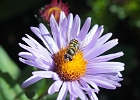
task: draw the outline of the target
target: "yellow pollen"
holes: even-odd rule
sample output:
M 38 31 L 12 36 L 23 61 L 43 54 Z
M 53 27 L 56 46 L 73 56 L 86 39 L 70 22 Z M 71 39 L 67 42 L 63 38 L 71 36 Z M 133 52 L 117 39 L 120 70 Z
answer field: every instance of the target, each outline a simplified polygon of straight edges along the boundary
M 66 55 L 66 48 L 62 48 L 58 53 L 54 54 L 53 59 L 55 63 L 55 71 L 59 76 L 61 79 L 61 80 L 66 81 L 74 81 L 79 79 L 80 77 L 85 75 L 87 62 L 83 57 L 84 55 L 82 51 L 78 51 L 73 57 L 72 61 L 66 61 L 64 58 L 65 53 Z

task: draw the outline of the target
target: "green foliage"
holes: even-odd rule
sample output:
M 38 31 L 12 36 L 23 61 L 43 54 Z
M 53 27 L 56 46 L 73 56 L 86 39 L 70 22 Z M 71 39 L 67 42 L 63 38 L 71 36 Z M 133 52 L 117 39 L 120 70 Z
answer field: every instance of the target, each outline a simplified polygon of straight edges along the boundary
M 18 67 L 9 57 L 1 46 L 0 47 L 0 100 L 13 100 L 17 98 L 20 98 L 20 100 L 24 100 L 27 99 L 25 95 L 21 92 L 23 92 L 21 88 L 20 89 L 20 85 L 16 82 L 16 80 L 18 77 L 20 73 L 20 71 Z
M 87 16 L 91 16 L 93 19 L 93 24 L 97 23 L 101 25 L 103 24 L 104 25 L 108 27 L 108 28 L 112 28 L 116 25 L 115 24 L 118 20 L 122 20 L 129 17 L 130 18 L 129 22 L 130 26 L 135 26 L 140 28 L 140 16 L 139 11 L 140 13 L 140 6 L 139 8 L 140 2 L 139 0 L 121 0 L 123 1 L 119 0 L 87 0 L 87 4 L 91 9 L 91 11 L 87 12 Z

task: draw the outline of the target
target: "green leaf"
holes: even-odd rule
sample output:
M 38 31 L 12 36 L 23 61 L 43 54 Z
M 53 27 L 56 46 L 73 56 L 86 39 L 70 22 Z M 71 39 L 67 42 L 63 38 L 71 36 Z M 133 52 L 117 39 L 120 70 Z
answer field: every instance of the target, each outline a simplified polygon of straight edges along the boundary
M 14 100 L 16 99 L 25 100 L 27 99 L 25 95 L 23 94 L 23 90 L 21 89 L 19 84 L 16 82 L 18 81 L 16 81 L 19 76 L 20 72 L 20 70 L 16 64 L 12 61 L 3 48 L 0 45 L 0 100 Z
M 34 95 L 35 97 L 35 92 L 34 91 L 30 89 L 26 89 L 25 91 L 25 95 L 30 99 L 33 99 Z
M 5 51 L 2 47 L 1 45 L 0 48 L 0 68 L 1 72 L 7 74 L 8 75 L 9 74 L 10 75 L 12 79 L 17 79 L 20 73 L 20 69 L 18 67 L 15 62 L 12 61 Z

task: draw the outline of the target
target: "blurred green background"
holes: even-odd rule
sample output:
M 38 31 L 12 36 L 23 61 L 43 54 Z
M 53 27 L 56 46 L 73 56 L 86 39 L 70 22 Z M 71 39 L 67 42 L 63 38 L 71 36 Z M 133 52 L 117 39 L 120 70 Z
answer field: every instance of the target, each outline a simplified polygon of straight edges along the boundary
M 115 60 L 116 61 L 120 61 L 125 63 L 125 70 L 126 71 L 122 72 L 124 80 L 121 83 L 122 87 L 115 90 L 111 90 L 101 89 L 98 95 L 99 100 L 140 100 L 140 42 L 140 0 L 81 0 L 63 0 L 63 2 L 67 2 L 70 7 L 70 10 L 74 15 L 78 13 L 81 18 L 82 24 L 88 16 L 92 17 L 92 25 L 97 24 L 104 25 L 105 29 L 104 34 L 108 32 L 114 33 L 112 38 L 118 38 L 120 43 L 116 47 L 106 53 L 122 51 L 124 52 L 124 56 Z M 27 97 L 31 99 L 35 99 L 40 97 L 44 91 L 46 91 L 51 83 L 51 80 L 45 80 L 45 79 L 38 82 L 26 89 L 21 89 L 20 86 L 24 80 L 31 76 L 31 72 L 35 69 L 19 62 L 18 57 L 18 53 L 23 50 L 18 45 L 19 41 L 23 43 L 21 39 L 27 33 L 39 41 L 37 37 L 30 31 L 30 26 L 38 26 L 38 20 L 34 16 L 36 13 L 38 16 L 38 9 L 51 2 L 51 0 L 9 0 L 0 0 L 0 100 L 28 100 Z M 54 100 L 57 96 L 57 94 L 53 95 L 41 99 Z M 47 85 L 46 82 L 47 81 Z M 26 96 L 25 95 L 26 92 Z

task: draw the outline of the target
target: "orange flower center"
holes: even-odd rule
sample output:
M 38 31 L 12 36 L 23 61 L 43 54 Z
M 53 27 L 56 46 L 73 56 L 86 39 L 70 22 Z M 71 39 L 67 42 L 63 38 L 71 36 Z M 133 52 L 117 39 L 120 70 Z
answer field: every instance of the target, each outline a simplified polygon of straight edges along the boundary
M 66 48 L 62 48 L 58 53 L 54 54 L 54 59 L 53 57 L 55 64 L 55 71 L 63 81 L 74 81 L 79 79 L 80 77 L 85 75 L 87 62 L 83 57 L 84 55 L 82 51 L 78 51 L 73 57 L 72 61 L 66 61 L 64 57 L 65 53 L 66 55 L 66 51 L 67 49 Z

